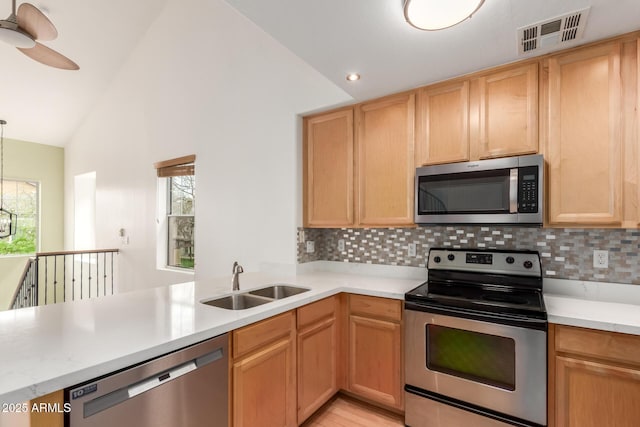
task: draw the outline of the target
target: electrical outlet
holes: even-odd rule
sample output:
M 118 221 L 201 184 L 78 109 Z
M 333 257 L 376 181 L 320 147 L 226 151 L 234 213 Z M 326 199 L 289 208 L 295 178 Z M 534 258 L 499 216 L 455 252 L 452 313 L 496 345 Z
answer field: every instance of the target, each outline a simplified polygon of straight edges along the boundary
M 343 239 L 339 239 L 338 242 L 338 251 L 340 252 L 344 252 L 345 250 L 345 240 Z
M 594 250 L 593 253 L 593 264 L 594 268 L 608 268 L 608 256 L 609 254 L 607 250 Z
M 315 246 L 314 241 L 310 241 L 310 240 L 306 242 L 306 251 L 307 253 L 311 253 L 315 252 Z
M 301 230 L 298 235 L 299 242 L 300 244 L 304 244 L 305 242 L 305 231 L 303 230 Z
M 416 257 L 417 253 L 417 244 L 415 243 L 409 243 L 408 248 L 408 256 L 411 257 Z

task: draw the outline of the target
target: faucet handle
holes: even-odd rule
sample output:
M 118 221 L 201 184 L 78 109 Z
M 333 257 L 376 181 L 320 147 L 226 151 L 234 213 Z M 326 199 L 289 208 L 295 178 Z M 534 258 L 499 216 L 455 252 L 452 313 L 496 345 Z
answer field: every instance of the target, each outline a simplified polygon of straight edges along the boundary
M 240 265 L 239 265 L 237 261 L 233 263 L 232 274 L 241 273 L 243 272 L 243 267 Z

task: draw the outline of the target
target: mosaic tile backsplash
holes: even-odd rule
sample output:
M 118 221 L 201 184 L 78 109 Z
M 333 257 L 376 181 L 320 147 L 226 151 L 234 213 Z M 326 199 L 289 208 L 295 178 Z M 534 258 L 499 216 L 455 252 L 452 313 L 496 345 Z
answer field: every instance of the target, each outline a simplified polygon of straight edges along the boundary
M 634 284 L 640 284 L 640 229 L 552 229 L 548 228 L 459 226 L 436 226 L 427 228 L 323 229 L 298 228 L 298 263 L 320 260 L 421 267 L 425 268 L 429 247 L 507 249 L 534 250 L 540 251 L 544 276 L 553 278 Z M 593 268 L 593 251 L 596 249 L 609 251 L 608 268 Z M 312 253 L 306 253 L 306 244 L 302 242 L 302 234 L 305 241 L 313 241 L 316 250 Z M 416 245 L 416 256 L 409 256 L 409 246 L 412 242 Z M 339 250 L 339 240 L 344 240 L 344 250 Z

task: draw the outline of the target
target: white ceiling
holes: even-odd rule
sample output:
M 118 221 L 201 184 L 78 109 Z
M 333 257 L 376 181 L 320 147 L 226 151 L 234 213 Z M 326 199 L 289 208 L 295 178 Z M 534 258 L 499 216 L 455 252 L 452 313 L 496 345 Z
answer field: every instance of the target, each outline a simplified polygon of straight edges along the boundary
M 402 11 L 403 0 L 225 0 L 285 46 L 359 101 L 377 97 L 520 59 L 517 54 L 516 28 L 590 6 L 591 10 L 582 43 L 640 29 L 640 7 L 637 0 L 488 0 L 472 18 L 452 28 L 435 32 L 419 31 L 405 23 Z M 78 62 L 81 69 L 75 72 L 58 70 L 34 62 L 10 46 L 0 44 L 0 117 L 8 121 L 5 131 L 6 137 L 55 145 L 65 145 L 86 113 L 103 93 L 140 38 L 164 6 L 166 0 L 113 1 L 79 0 L 41 0 L 33 3 L 45 12 L 57 27 L 60 35 L 56 41 L 44 43 Z M 11 0 L 0 0 L 0 17 L 9 16 Z M 345 75 L 349 72 L 359 72 L 363 79 L 354 83 L 346 82 Z
M 146 0 L 138 1 L 116 0 L 105 1 L 89 0 L 31 0 L 35 6 L 41 9 L 55 25 L 59 34 L 58 39 L 42 43 L 73 60 L 80 66 L 80 71 L 65 71 L 46 66 L 32 60 L 11 46 L 0 42 L 0 117 L 8 122 L 5 128 L 5 137 L 53 145 L 64 145 L 68 140 L 91 107 L 103 93 L 137 42 L 162 9 L 166 0 Z M 0 0 L 0 15 L 4 20 L 11 13 L 11 0 Z M 25 1 L 17 0 L 18 5 Z
M 456 26 L 441 31 L 429 32 L 417 30 L 405 22 L 403 12 L 404 0 L 226 0 L 296 54 L 359 101 L 384 95 L 442 80 L 474 71 L 518 60 L 517 28 L 591 6 L 590 12 L 582 43 L 640 29 L 640 1 L 633 0 L 487 0 L 472 18 Z M 363 79 L 354 83 L 346 82 L 345 75 L 350 72 L 359 72 Z

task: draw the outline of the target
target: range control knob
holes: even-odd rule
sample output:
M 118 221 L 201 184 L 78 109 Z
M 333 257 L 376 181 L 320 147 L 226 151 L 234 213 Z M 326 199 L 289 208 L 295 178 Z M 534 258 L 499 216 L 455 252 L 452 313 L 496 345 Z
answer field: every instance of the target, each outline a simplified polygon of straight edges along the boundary
M 453 261 L 455 259 L 455 255 L 453 254 L 449 254 L 448 253 L 447 258 L 449 261 Z
M 512 264 L 516 261 L 515 260 L 512 256 L 508 256 L 506 259 L 507 264 Z
M 439 263 L 441 262 L 441 258 L 439 256 L 435 256 L 433 260 L 435 263 Z
M 531 269 L 533 267 L 533 263 L 530 261 L 528 260 L 524 262 L 523 265 L 526 269 Z

